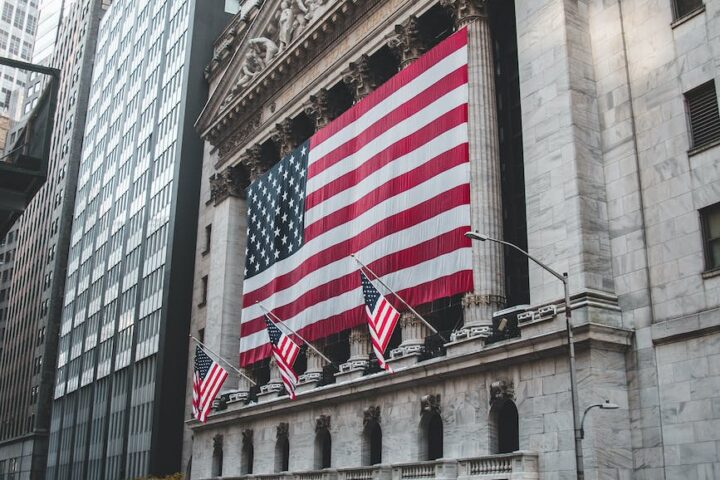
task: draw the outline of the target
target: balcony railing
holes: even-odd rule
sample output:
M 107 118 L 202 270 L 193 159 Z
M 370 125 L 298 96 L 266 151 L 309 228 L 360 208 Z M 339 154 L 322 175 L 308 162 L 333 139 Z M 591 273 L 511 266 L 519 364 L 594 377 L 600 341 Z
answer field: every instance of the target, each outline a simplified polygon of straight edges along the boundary
M 518 451 L 513 453 L 453 460 L 443 460 L 387 465 L 378 465 L 366 467 L 335 469 L 327 469 L 315 471 L 276 473 L 272 474 L 246 475 L 238 477 L 221 477 L 230 480 L 414 480 L 431 479 L 454 480 L 538 480 L 538 455 L 533 452 Z

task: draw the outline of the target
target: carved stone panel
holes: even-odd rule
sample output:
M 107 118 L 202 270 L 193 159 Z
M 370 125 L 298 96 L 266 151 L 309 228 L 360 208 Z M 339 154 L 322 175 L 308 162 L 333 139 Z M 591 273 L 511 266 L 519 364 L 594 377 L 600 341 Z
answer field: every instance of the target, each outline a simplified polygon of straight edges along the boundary
M 491 405 L 496 402 L 505 399 L 514 401 L 515 397 L 514 387 L 513 383 L 504 380 L 500 380 L 492 383 L 490 387 L 490 403 Z
M 322 430 L 330 430 L 331 421 L 331 417 L 328 415 L 320 415 L 320 416 L 316 418 L 316 420 L 315 431 L 318 432 Z
M 363 426 L 367 426 L 368 424 L 372 422 L 380 424 L 380 419 L 381 411 L 379 406 L 369 406 L 363 413 Z
M 210 187 L 210 195 L 211 201 L 216 205 L 231 196 L 245 198 L 245 189 L 249 184 L 249 177 L 244 167 L 240 166 L 229 166 L 220 172 L 209 177 Z
M 441 399 L 440 394 L 429 394 L 421 397 L 421 414 L 430 413 L 435 413 L 439 414 L 441 411 L 440 401 Z

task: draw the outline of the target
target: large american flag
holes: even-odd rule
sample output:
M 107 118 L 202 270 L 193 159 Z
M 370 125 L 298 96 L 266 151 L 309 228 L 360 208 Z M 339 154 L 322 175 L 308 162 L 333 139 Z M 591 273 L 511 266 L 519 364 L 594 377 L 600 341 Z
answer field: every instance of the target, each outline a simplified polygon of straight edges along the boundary
M 399 318 L 400 314 L 374 286 L 364 273 L 361 270 L 360 274 L 368 321 L 371 338 L 372 347 L 381 367 L 391 372 L 393 372 L 385 360 L 384 354 Z
M 267 332 L 272 346 L 272 351 L 280 372 L 283 383 L 291 399 L 296 399 L 295 390 L 298 378 L 293 368 L 293 365 L 299 353 L 300 349 L 296 343 L 286 335 L 282 333 L 269 317 L 265 314 Z
M 241 330 L 240 364 L 247 365 L 269 356 L 270 350 L 261 303 L 309 341 L 363 324 L 365 303 L 352 252 L 409 303 L 415 305 L 473 290 L 470 240 L 463 235 L 469 230 L 470 210 L 469 165 L 467 131 L 467 35 L 464 29 L 452 35 L 314 135 L 248 187 L 248 232 Z
M 200 346 L 196 346 L 194 366 L 192 410 L 194 417 L 202 422 L 206 421 L 207 417 L 211 410 L 213 401 L 228 376 L 227 372 L 215 362 L 204 352 Z

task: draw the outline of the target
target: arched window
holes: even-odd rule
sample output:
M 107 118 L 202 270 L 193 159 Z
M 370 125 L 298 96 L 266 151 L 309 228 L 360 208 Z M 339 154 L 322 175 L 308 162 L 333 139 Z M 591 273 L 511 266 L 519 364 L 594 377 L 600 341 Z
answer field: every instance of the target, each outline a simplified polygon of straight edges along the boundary
M 331 464 L 331 460 L 332 442 L 330 432 L 325 428 L 317 430 L 315 442 L 315 462 L 314 460 L 315 469 L 321 469 L 330 468 Z
M 254 455 L 253 430 L 246 430 L 242 432 L 243 436 L 242 448 L 241 455 L 241 474 L 253 474 Z
M 223 464 L 223 439 L 222 435 L 216 435 L 213 439 L 213 445 L 212 468 L 212 476 L 217 477 L 222 476 Z
M 420 428 L 420 460 L 435 460 L 443 457 L 443 421 L 438 411 L 425 413 L 422 418 Z
M 382 430 L 378 422 L 373 420 L 367 423 L 363 432 L 362 459 L 362 465 L 367 466 L 374 465 L 382 463 Z
M 509 399 L 499 399 L 493 403 L 490 412 L 489 432 L 490 436 L 489 441 L 490 450 L 492 454 L 509 453 L 519 450 L 519 434 L 518 411 L 514 402 Z

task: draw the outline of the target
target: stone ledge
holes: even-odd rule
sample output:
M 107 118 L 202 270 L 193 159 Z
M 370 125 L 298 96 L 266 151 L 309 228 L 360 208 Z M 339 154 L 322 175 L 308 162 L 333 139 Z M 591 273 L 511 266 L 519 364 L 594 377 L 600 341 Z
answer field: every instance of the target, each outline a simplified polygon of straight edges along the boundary
M 258 418 L 305 409 L 319 401 L 328 402 L 337 402 L 373 396 L 379 388 L 391 390 L 431 383 L 439 377 L 445 378 L 461 376 L 476 371 L 489 371 L 509 364 L 566 353 L 566 331 L 562 328 L 532 336 L 495 343 L 481 350 L 448 357 L 440 357 L 421 362 L 390 375 L 382 371 L 350 381 L 322 386 L 298 396 L 294 402 L 285 397 L 268 398 L 259 404 L 242 405 L 233 404 L 223 411 L 211 414 L 205 425 L 193 419 L 185 421 L 189 428 L 198 431 L 216 428 L 223 425 Z M 587 323 L 575 326 L 575 342 L 578 348 L 593 348 L 598 347 L 624 350 L 630 347 L 633 334 L 632 330 L 593 323 Z
M 651 328 L 653 344 L 669 343 L 683 339 L 702 336 L 711 332 L 720 330 L 720 307 L 716 307 L 689 315 L 663 321 L 652 325 Z

